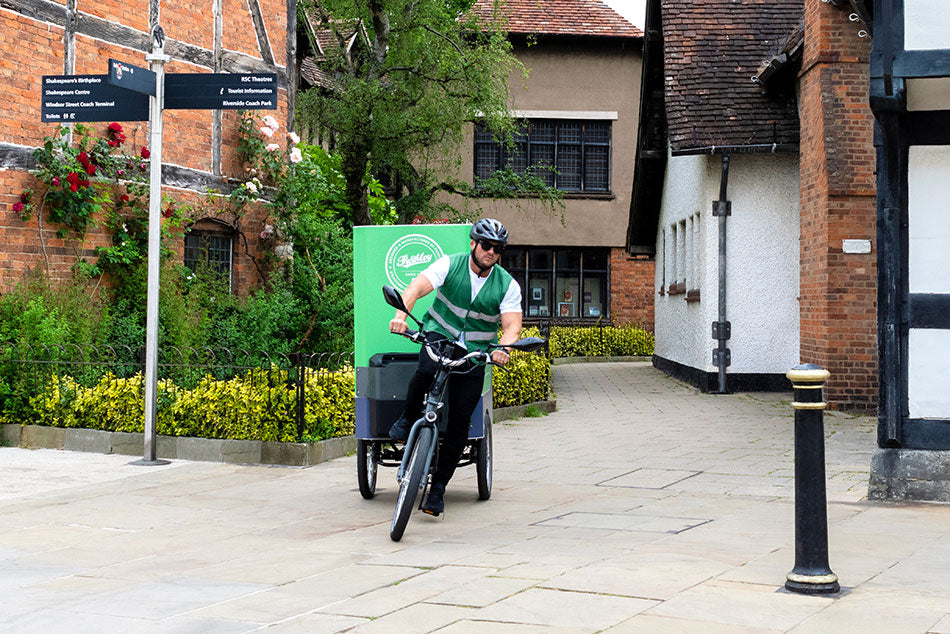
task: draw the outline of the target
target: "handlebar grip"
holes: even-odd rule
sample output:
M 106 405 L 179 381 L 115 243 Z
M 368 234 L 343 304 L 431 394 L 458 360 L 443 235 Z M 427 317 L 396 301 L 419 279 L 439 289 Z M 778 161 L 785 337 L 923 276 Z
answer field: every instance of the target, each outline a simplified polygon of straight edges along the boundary
M 418 330 L 408 329 L 404 332 L 400 332 L 390 331 L 394 334 L 397 334 L 401 336 L 405 337 L 416 343 L 420 343 L 422 340 L 422 335 Z

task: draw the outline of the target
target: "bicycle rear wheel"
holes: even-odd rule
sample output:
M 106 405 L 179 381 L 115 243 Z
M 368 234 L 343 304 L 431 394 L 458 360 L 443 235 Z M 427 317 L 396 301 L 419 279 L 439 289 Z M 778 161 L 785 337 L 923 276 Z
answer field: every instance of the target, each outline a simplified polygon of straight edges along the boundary
M 416 436 L 406 470 L 401 481 L 390 531 L 390 536 L 393 541 L 399 541 L 403 534 L 416 499 L 426 475 L 425 471 L 426 461 L 431 449 L 433 438 L 433 431 L 427 427 L 422 427 Z
M 361 439 L 357 440 L 357 464 L 359 489 L 363 498 L 368 500 L 374 497 L 376 488 L 378 464 L 378 451 L 373 441 Z

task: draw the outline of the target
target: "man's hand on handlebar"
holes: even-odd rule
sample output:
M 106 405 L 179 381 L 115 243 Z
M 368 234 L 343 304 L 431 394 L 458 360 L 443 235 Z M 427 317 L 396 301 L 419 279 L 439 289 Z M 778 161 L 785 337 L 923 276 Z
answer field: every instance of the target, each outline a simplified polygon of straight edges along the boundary
M 505 365 L 509 361 L 510 357 L 506 348 L 499 348 L 491 351 L 491 361 L 501 366 Z
M 390 322 L 389 327 L 391 332 L 396 333 L 404 333 L 408 329 L 408 325 L 405 320 L 405 316 L 401 317 L 397 315 Z

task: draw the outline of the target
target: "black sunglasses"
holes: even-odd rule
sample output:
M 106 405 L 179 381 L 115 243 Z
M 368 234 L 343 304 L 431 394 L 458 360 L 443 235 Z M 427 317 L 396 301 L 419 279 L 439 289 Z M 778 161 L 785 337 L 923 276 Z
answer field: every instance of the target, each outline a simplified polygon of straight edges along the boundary
M 484 251 L 488 252 L 489 251 L 494 250 L 495 253 L 500 255 L 504 252 L 505 246 L 499 243 L 494 243 L 490 241 L 481 239 L 478 243 Z

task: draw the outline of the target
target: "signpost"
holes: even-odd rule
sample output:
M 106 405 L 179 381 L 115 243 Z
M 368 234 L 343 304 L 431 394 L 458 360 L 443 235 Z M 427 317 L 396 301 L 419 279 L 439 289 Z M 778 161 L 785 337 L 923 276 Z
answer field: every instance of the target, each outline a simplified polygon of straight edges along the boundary
M 158 25 L 154 30 L 152 52 L 145 57 L 151 64 L 151 70 L 111 59 L 107 75 L 43 76 L 41 117 L 43 122 L 149 121 L 151 160 L 149 203 L 148 265 L 146 333 L 144 451 L 143 459 L 131 463 L 141 465 L 167 464 L 168 461 L 156 459 L 156 424 L 158 313 L 161 213 L 162 113 L 164 109 L 277 109 L 277 75 L 272 73 L 202 74 L 164 74 L 164 64 L 171 60 L 163 51 L 164 33 Z
M 63 123 L 105 121 L 147 121 L 149 117 L 148 99 L 147 95 L 133 92 L 111 84 L 108 80 L 109 75 L 44 75 L 42 79 L 41 118 L 43 122 Z
M 109 58 L 109 64 L 108 83 L 114 86 L 150 96 L 155 96 L 157 82 L 155 73 L 147 69 L 122 62 Z
M 166 74 L 165 83 L 165 99 L 164 108 L 170 109 L 277 109 L 277 75 L 273 73 L 219 74 L 180 74 Z

